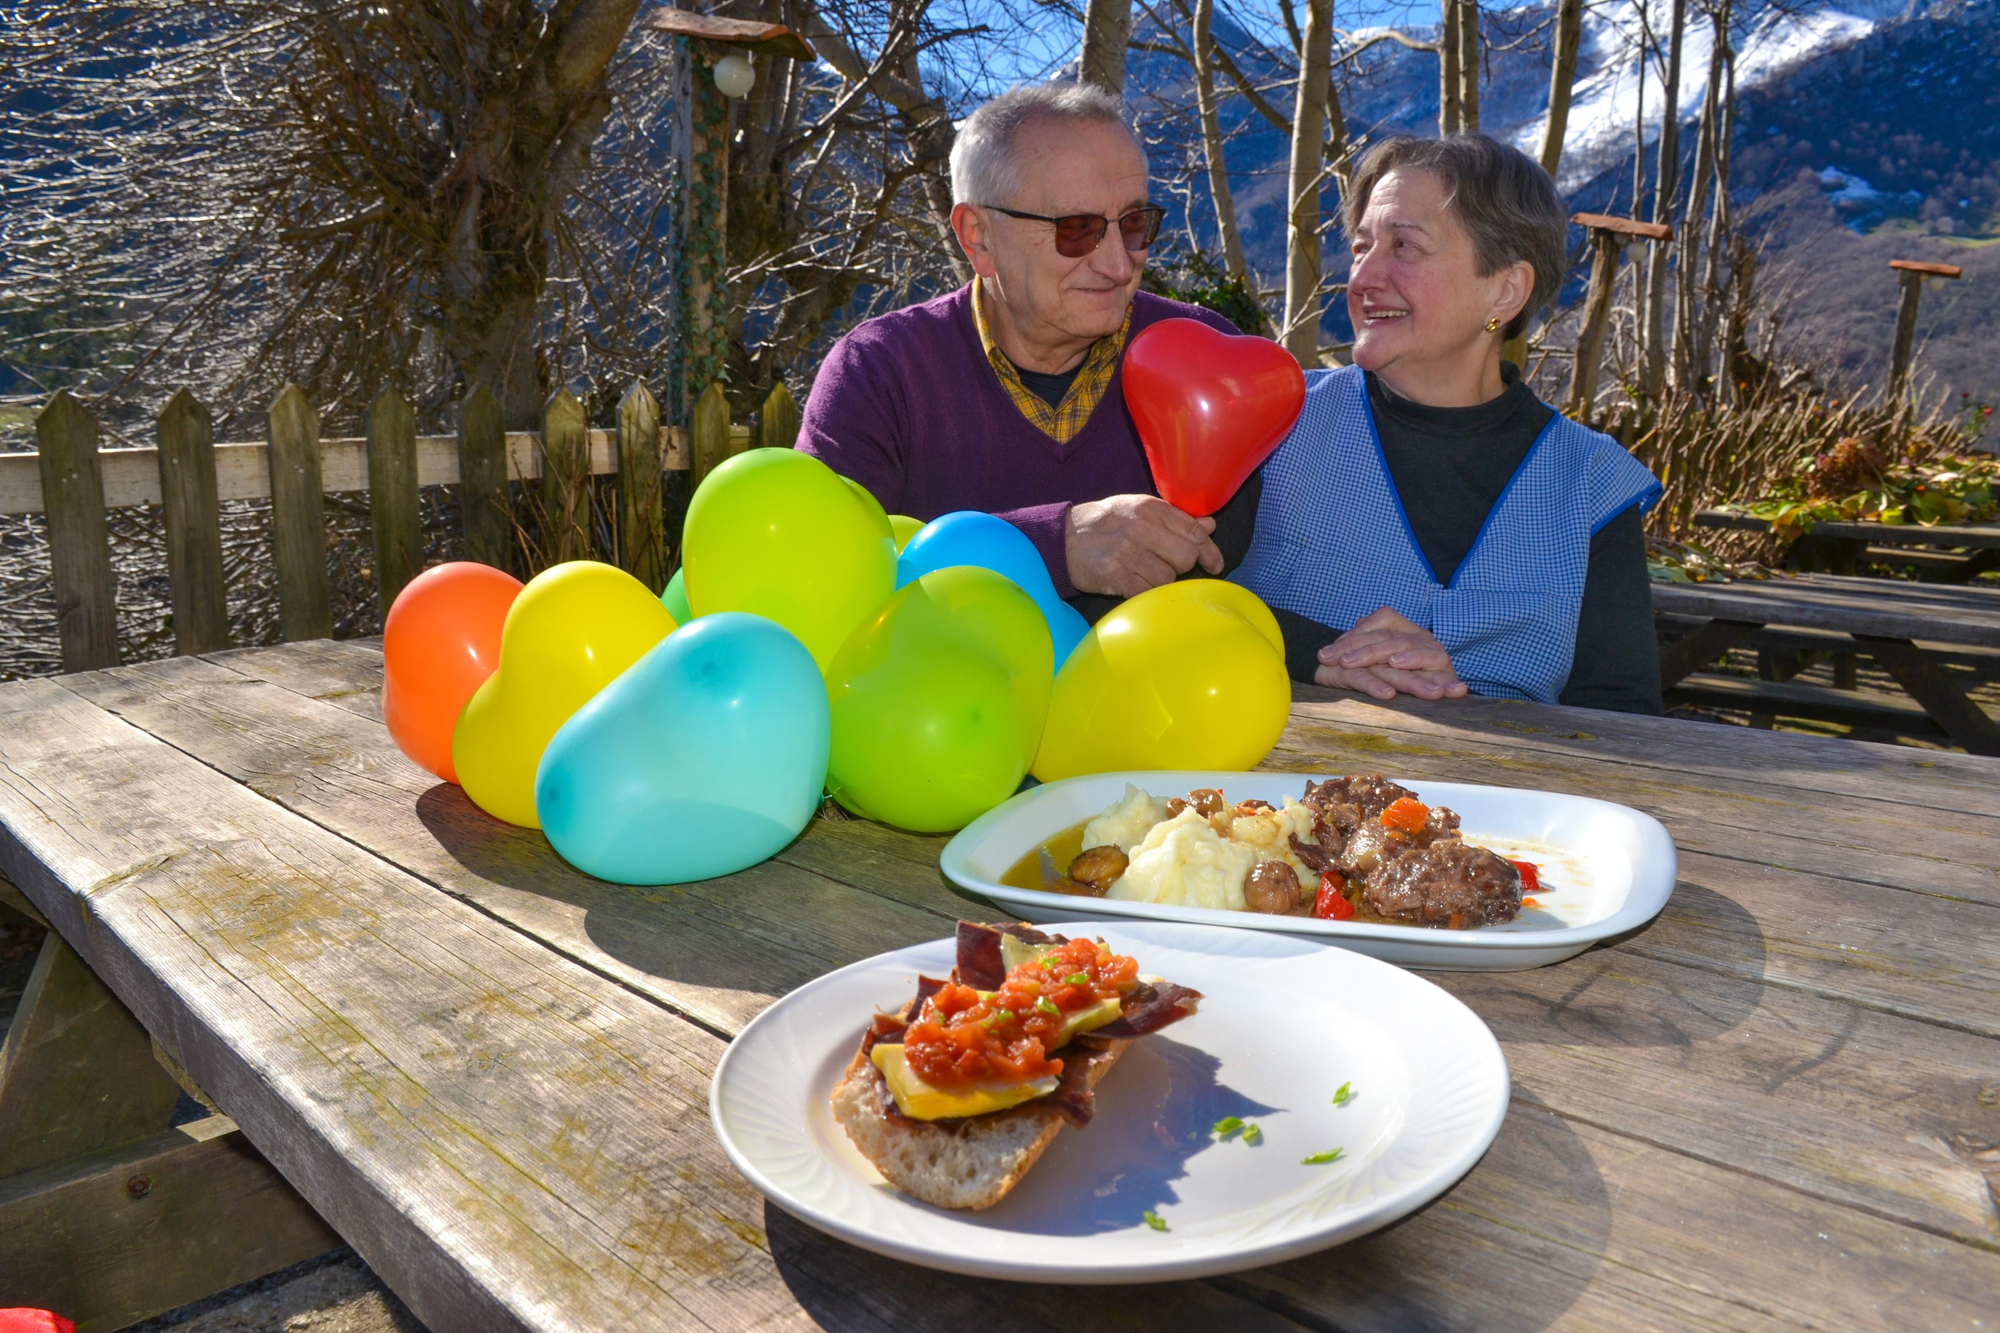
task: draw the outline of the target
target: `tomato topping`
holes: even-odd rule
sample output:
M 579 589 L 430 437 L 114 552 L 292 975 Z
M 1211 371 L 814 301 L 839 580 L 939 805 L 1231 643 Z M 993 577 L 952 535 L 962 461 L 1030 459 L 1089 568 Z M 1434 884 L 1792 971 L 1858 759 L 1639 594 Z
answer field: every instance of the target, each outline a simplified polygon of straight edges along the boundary
M 1137 962 L 1132 957 L 1112 954 L 1089 939 L 1075 939 L 1011 970 L 999 989 L 989 995 L 963 985 L 950 983 L 934 994 L 904 1037 L 905 1057 L 918 1076 L 933 1087 L 948 1088 L 971 1084 L 1016 1082 L 1060 1075 L 1064 1063 L 1050 1056 L 1050 1047 L 1071 1014 L 1128 991 L 1137 983 Z
M 1344 895 L 1345 883 L 1338 871 L 1329 870 L 1323 872 L 1311 915 L 1318 919 L 1349 920 L 1355 916 L 1355 909 Z
M 1390 804 L 1379 817 L 1384 828 L 1413 834 L 1423 829 L 1427 824 L 1430 811 L 1428 805 L 1409 797 L 1402 797 Z
M 1510 859 L 1509 864 L 1516 868 L 1522 881 L 1524 893 L 1530 894 L 1539 892 L 1539 879 L 1537 866 L 1532 862 Z

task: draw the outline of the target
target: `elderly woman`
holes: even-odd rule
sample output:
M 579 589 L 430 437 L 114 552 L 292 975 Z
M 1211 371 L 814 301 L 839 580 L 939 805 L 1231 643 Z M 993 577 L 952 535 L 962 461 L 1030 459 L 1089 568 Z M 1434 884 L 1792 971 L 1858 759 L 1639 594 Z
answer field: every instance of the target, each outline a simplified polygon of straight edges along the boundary
M 1342 209 L 1353 255 L 1347 299 L 1355 334 L 1352 366 L 1309 374 L 1306 405 L 1292 433 L 1265 464 L 1254 538 L 1234 577 L 1279 612 L 1294 677 L 1390 699 L 1400 692 L 1431 699 L 1468 693 L 1639 712 L 1662 711 L 1641 519 L 1661 487 L 1617 441 L 1560 416 L 1537 398 L 1500 351 L 1557 293 L 1566 269 L 1567 214 L 1546 172 L 1522 153 L 1480 135 L 1436 139 L 1394 138 L 1375 146 L 1358 167 Z

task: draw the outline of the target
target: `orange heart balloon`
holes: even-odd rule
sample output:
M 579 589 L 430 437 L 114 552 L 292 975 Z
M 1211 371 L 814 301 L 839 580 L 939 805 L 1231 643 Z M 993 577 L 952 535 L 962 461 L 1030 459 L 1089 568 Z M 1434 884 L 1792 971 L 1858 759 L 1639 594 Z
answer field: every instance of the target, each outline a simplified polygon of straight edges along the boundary
M 475 562 L 449 562 L 425 571 L 406 585 L 392 606 L 384 626 L 383 716 L 392 738 L 405 755 L 428 771 L 449 782 L 458 781 L 452 761 L 453 728 L 470 697 L 498 666 L 502 633 L 507 614 L 524 584 L 503 571 Z

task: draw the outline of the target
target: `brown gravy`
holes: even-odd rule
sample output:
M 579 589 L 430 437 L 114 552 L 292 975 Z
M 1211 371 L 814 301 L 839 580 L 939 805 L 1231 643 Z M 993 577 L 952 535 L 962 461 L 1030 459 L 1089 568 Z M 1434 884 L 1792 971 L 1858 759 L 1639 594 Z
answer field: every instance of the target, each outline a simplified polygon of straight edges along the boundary
M 1067 867 L 1081 853 L 1084 830 L 1089 821 L 1085 820 L 1056 833 L 1018 859 L 1001 878 L 1001 883 L 1024 890 L 1045 891 L 1075 896 L 1100 897 L 1104 895 L 1067 877 Z M 1380 916 L 1357 904 L 1353 922 L 1392 925 L 1410 925 L 1408 921 Z M 1308 918 L 1312 916 L 1309 898 L 1307 905 L 1291 915 Z

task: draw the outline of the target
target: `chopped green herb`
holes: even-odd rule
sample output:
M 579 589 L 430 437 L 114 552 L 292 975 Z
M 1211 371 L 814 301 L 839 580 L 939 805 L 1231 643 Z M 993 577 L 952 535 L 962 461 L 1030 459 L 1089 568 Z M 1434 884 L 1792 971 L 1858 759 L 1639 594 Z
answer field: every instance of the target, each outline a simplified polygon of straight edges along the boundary
M 1353 1097 L 1351 1081 L 1343 1084 L 1333 1096 L 1332 1103 L 1337 1106 L 1345 1106 Z
M 1087 985 L 1089 981 L 1088 973 L 1078 972 L 1064 976 L 1063 983 L 1070 985 Z
M 1142 1215 L 1145 1222 L 1152 1230 L 1163 1232 L 1168 1230 L 1168 1225 L 1165 1220 L 1152 1210 L 1146 1210 Z
M 1311 1155 L 1301 1159 L 1301 1164 L 1314 1165 L 1330 1163 L 1339 1160 L 1344 1152 L 1344 1148 L 1336 1148 L 1332 1150 Z
M 989 1027 L 1010 1022 L 1014 1019 L 1015 1015 L 1012 1011 L 1002 1009 L 994 1012 L 981 1022 L 981 1026 Z
M 1242 1129 L 1245 1123 L 1240 1117 L 1230 1116 L 1216 1122 L 1212 1131 L 1218 1136 L 1225 1139 Z
M 1262 1133 L 1260 1127 L 1255 1124 L 1249 1124 L 1244 1129 L 1242 1134 L 1243 1142 L 1254 1147 L 1262 1142 Z
M 1056 1005 L 1045 997 L 1038 999 L 1035 1006 L 1038 1012 L 1053 1016 L 1059 1015 L 1061 1011 Z

